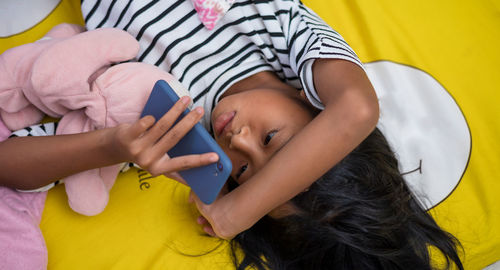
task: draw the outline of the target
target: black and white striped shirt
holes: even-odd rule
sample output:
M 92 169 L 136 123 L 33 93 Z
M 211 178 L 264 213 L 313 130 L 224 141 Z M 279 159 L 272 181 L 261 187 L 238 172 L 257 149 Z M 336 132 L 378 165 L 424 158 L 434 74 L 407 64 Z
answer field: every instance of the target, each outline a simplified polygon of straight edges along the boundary
M 82 0 L 82 10 L 88 30 L 103 27 L 114 27 L 124 29 L 136 37 L 141 47 L 137 60 L 156 65 L 174 75 L 189 91 L 196 106 L 203 106 L 207 112 L 211 112 L 219 97 L 234 83 L 258 72 L 266 70 L 275 72 L 282 80 L 298 89 L 304 89 L 311 103 L 321 109 L 322 105 L 314 89 L 312 79 L 312 62 L 317 58 L 337 58 L 351 61 L 361 66 L 359 59 L 341 36 L 330 27 L 311 10 L 298 0 L 237 0 L 225 15 L 212 30 L 206 29 L 199 19 L 191 0 L 114 0 L 110 1 L 90 0 Z M 206 114 L 204 121 L 206 128 L 209 122 L 210 115 Z

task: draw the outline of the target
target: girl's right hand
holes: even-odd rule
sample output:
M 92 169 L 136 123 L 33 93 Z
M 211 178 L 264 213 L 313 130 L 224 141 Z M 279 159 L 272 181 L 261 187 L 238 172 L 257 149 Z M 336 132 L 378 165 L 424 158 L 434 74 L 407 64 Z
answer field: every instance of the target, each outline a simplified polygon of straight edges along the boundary
M 187 107 L 190 101 L 189 97 L 184 96 L 160 119 L 155 123 L 154 117 L 150 116 L 146 116 L 131 124 L 121 124 L 114 128 L 110 129 L 110 134 L 107 138 L 109 139 L 110 153 L 122 161 L 134 162 L 154 176 L 162 174 L 174 174 L 178 171 L 206 165 L 218 161 L 218 155 L 215 153 L 208 153 L 197 155 L 190 155 L 171 158 L 165 153 L 169 150 L 200 120 L 203 115 L 203 110 L 200 106 L 193 110 L 174 126 L 174 122 Z

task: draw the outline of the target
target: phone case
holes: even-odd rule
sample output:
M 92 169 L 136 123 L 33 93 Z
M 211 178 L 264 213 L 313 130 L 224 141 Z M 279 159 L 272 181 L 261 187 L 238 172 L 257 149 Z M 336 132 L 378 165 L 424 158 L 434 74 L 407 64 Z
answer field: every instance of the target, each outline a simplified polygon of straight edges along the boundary
M 216 152 L 219 156 L 219 162 L 204 166 L 181 171 L 179 173 L 199 198 L 206 204 L 210 204 L 214 201 L 230 175 L 232 168 L 231 161 L 211 136 L 201 124 L 197 123 L 174 147 L 167 152 L 170 157 L 174 157 L 192 154 L 200 154 L 210 152 Z M 153 115 L 157 121 L 180 99 L 170 85 L 165 80 L 159 80 L 155 84 L 148 100 L 140 117 L 147 115 Z M 177 120 L 176 123 L 190 111 L 187 108 Z

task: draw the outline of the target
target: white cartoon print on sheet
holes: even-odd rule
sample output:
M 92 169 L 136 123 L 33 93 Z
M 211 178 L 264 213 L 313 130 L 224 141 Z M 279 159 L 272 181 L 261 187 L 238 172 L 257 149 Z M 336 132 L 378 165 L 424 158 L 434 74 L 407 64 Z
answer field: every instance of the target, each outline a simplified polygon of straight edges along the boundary
M 0 38 L 3 38 L 18 34 L 30 29 L 42 21 L 58 6 L 61 0 L 0 0 Z
M 448 91 L 435 79 L 425 72 L 416 68 L 388 61 L 377 61 L 365 65 L 367 73 L 377 93 L 380 104 L 380 118 L 378 127 L 383 132 L 399 159 L 400 167 L 408 184 L 426 209 L 432 208 L 448 197 L 453 191 L 460 181 L 467 167 L 471 150 L 471 138 L 470 131 L 465 118 L 458 105 Z

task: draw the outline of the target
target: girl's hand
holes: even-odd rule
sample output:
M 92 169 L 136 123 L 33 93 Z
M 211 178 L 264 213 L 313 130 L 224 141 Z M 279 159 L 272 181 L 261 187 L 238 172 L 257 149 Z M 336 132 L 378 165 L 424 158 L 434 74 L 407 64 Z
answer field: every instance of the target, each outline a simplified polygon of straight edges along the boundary
M 204 216 L 199 216 L 197 219 L 197 223 L 202 226 L 203 230 L 209 235 L 213 237 L 217 237 L 217 235 L 213 229 L 211 225 L 208 221 Z
M 111 153 L 123 161 L 134 162 L 154 176 L 162 174 L 174 174 L 178 171 L 201 166 L 216 162 L 219 159 L 217 153 L 208 153 L 197 155 L 190 155 L 171 158 L 166 154 L 203 116 L 203 109 L 198 107 L 193 110 L 174 126 L 173 125 L 175 121 L 186 108 L 189 103 L 189 97 L 184 96 L 160 119 L 155 123 L 154 117 L 150 116 L 146 116 L 131 124 L 121 124 L 111 130 L 108 139 Z
M 189 203 L 195 203 L 201 215 L 197 219 L 197 223 L 201 225 L 204 231 L 208 234 L 214 237 L 218 237 L 224 239 L 232 239 L 235 235 L 225 233 L 220 227 L 225 222 L 221 222 L 221 217 L 217 218 L 217 216 L 221 216 L 217 213 L 222 213 L 224 212 L 217 209 L 220 204 L 220 195 L 212 204 L 208 205 L 202 202 L 195 193 L 191 190 L 189 197 Z
M 221 192 L 216 200 L 210 205 L 204 204 L 192 190 L 190 193 L 189 202 L 195 203 L 201 215 L 197 219 L 197 223 L 200 224 L 205 232 L 213 237 L 217 237 L 228 240 L 234 238 L 239 233 L 247 229 L 250 226 L 245 226 L 245 213 L 240 213 L 243 215 L 236 218 L 231 208 L 232 198 L 233 198 L 232 194 L 227 194 L 228 192 L 225 187 Z

